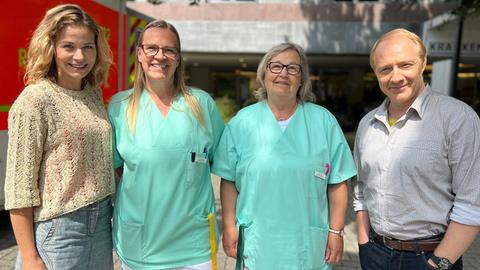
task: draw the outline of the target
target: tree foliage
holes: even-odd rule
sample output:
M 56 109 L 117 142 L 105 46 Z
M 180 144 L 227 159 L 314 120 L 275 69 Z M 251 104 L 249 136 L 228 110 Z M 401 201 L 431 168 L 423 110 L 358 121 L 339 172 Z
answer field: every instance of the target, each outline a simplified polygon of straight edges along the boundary
M 464 18 L 472 16 L 476 16 L 480 15 L 480 0 L 462 0 L 460 1 L 459 2 L 459 6 L 452 12 L 453 14 L 461 17 Z

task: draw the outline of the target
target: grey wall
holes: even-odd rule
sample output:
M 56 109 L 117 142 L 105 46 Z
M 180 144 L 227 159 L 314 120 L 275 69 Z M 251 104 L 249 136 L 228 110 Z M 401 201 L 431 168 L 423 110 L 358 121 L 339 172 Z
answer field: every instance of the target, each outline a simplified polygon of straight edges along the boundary
M 182 39 L 182 46 L 185 51 L 194 52 L 217 52 L 240 53 L 263 53 L 276 44 L 287 41 L 294 41 L 306 49 L 308 53 L 329 54 L 368 54 L 373 42 L 383 33 L 391 29 L 402 27 L 418 32 L 419 25 L 404 23 L 371 23 L 365 24 L 357 22 L 261 22 L 209 21 L 171 21 L 176 27 Z

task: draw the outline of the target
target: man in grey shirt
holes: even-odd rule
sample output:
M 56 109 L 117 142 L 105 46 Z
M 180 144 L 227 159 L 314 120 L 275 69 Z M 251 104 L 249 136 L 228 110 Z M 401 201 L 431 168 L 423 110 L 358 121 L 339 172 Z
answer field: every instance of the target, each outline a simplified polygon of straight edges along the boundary
M 370 64 L 376 75 L 381 89 L 387 98 L 380 106 L 367 114 L 360 122 L 355 143 L 354 156 L 359 175 L 353 181 L 354 195 L 354 209 L 356 213 L 360 261 L 363 269 L 462 269 L 461 256 L 474 240 L 480 229 L 480 120 L 475 112 L 463 102 L 435 92 L 424 83 L 422 75 L 427 62 L 425 46 L 417 35 L 404 29 L 395 29 L 383 35 L 373 46 L 370 56 Z

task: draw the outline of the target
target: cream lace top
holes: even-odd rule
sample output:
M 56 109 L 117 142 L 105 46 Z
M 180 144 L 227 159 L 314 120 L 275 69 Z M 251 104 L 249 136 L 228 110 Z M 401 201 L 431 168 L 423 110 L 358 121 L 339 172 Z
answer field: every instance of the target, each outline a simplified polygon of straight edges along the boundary
M 112 130 L 103 104 L 100 90 L 88 86 L 80 91 L 65 89 L 47 80 L 43 80 L 38 83 L 27 86 L 14 103 L 9 113 L 8 123 L 9 135 L 5 189 L 5 209 L 34 207 L 34 221 L 42 221 L 71 212 L 114 193 L 114 183 L 112 159 Z

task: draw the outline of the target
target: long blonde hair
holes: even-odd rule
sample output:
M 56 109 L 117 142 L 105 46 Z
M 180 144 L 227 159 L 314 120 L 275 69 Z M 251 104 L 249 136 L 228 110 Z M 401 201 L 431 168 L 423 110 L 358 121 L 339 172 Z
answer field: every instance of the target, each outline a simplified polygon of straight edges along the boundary
M 88 83 L 94 87 L 98 87 L 107 82 L 109 68 L 112 63 L 112 54 L 109 47 L 103 30 L 80 6 L 72 4 L 66 4 L 57 6 L 47 11 L 44 17 L 37 27 L 32 36 L 27 55 L 27 59 L 26 72 L 24 76 L 24 81 L 26 85 L 37 83 L 41 79 L 46 78 L 54 82 L 57 82 L 57 68 L 54 59 L 55 43 L 61 30 L 65 27 L 71 25 L 83 25 L 89 28 L 95 34 L 95 42 L 97 53 L 96 61 L 92 69 L 89 73 L 82 81 L 82 85 Z
M 151 28 L 158 28 L 167 29 L 174 33 L 176 40 L 177 48 L 179 52 L 177 69 L 175 70 L 173 83 L 174 85 L 174 94 L 181 93 L 194 116 L 203 127 L 205 124 L 205 119 L 198 101 L 192 94 L 186 86 L 184 80 L 184 62 L 181 53 L 181 46 L 179 34 L 173 25 L 163 20 L 155 20 L 146 25 L 140 34 L 137 43 L 137 49 L 142 44 L 145 31 Z M 133 133 L 135 130 L 137 114 L 139 109 L 139 103 L 141 95 L 144 90 L 146 82 L 145 81 L 145 74 L 139 61 L 138 56 L 135 59 L 135 77 L 133 87 L 133 91 L 129 98 L 126 114 L 129 130 Z

